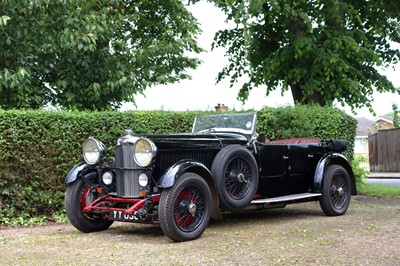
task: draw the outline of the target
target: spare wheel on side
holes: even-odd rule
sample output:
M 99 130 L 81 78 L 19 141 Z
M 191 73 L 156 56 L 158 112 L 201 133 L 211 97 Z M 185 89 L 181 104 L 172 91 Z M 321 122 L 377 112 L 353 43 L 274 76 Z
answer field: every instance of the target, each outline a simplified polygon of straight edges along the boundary
M 249 150 L 242 146 L 238 145 L 230 145 L 223 148 L 217 155 L 214 160 L 211 168 L 211 172 L 216 183 L 222 208 L 232 211 L 238 211 L 248 205 L 252 200 L 258 188 L 259 178 L 257 163 L 253 154 Z

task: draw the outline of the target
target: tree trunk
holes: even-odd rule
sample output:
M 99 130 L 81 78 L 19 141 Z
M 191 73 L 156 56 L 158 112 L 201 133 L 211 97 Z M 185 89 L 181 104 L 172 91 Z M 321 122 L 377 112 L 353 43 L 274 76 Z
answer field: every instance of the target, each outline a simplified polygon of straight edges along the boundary
M 327 104 L 326 100 L 323 97 L 320 92 L 317 91 L 308 97 L 308 104 L 317 104 L 323 107 Z
M 304 97 L 302 90 L 300 85 L 296 84 L 290 84 L 292 95 L 293 98 L 295 103 L 305 104 L 309 104 L 309 105 L 313 104 L 317 104 L 323 107 L 324 106 L 327 104 L 323 97 L 322 97 L 321 93 L 317 91 L 315 92 L 311 95 L 305 98 Z
M 297 84 L 292 84 L 290 85 L 293 99 L 295 103 L 299 103 L 302 104 L 304 103 L 303 94 L 301 88 L 301 86 Z
M 325 106 L 328 104 L 332 104 L 332 102 L 324 98 L 320 91 L 314 91 L 312 95 L 306 96 L 304 94 L 301 87 L 301 83 L 297 84 L 291 83 L 290 85 L 293 98 L 295 103 L 306 104 L 317 104 L 321 106 Z M 327 24 L 333 25 L 333 27 L 338 31 L 343 31 L 343 26 L 345 22 L 345 12 L 343 7 L 344 3 L 344 0 L 336 0 L 338 4 L 338 8 L 337 12 L 340 22 L 336 18 L 332 20 L 328 20 Z M 307 34 L 301 26 L 302 25 L 299 21 L 293 20 L 295 21 L 290 22 L 288 26 L 289 32 L 291 32 L 294 41 L 303 37 Z M 303 67 L 307 67 L 309 62 L 302 62 Z

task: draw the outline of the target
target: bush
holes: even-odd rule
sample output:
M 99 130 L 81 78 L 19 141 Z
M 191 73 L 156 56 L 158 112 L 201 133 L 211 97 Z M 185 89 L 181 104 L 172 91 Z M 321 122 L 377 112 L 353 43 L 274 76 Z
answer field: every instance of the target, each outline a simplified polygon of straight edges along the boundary
M 65 188 L 63 184 L 63 179 L 71 168 L 82 160 L 81 149 L 83 141 L 90 136 L 94 136 L 103 142 L 112 154 L 115 141 L 118 137 L 123 135 L 124 130 L 129 128 L 136 133 L 165 133 L 190 131 L 196 113 L 192 112 L 62 112 L 36 111 L 0 111 L 0 159 L 1 163 L 0 168 L 0 223 L 13 224 L 26 223 L 32 220 L 31 218 L 43 215 L 50 217 L 55 212 L 63 209 L 63 197 Z
M 353 158 L 353 152 L 354 142 L 356 134 L 357 120 L 344 112 L 336 108 L 328 107 L 312 106 L 298 105 L 294 107 L 270 108 L 265 108 L 258 112 L 258 131 L 261 141 L 281 139 L 292 138 L 309 138 L 332 139 L 343 139 L 349 141 L 348 150 L 344 153 L 348 159 Z
M 108 154 L 113 154 L 113 148 L 118 137 L 123 135 L 124 130 L 129 128 L 136 133 L 157 133 L 190 132 L 195 115 L 212 112 L 170 112 L 160 111 L 142 112 L 138 111 L 118 112 L 68 112 L 0 110 L 0 178 L 0 224 L 20 224 L 41 223 L 44 218 L 58 220 L 63 219 L 63 199 L 65 188 L 63 182 L 65 177 L 71 168 L 82 160 L 81 150 L 82 144 L 87 137 L 93 136 L 100 140 L 106 145 Z M 336 109 L 329 108 L 297 106 L 280 108 L 266 108 L 258 112 L 258 132 L 265 138 L 272 139 L 298 137 L 339 138 L 348 139 L 352 144 L 355 137 L 355 120 Z
M 365 180 L 369 178 L 370 172 L 361 165 L 364 163 L 365 163 L 366 158 L 361 156 L 355 156 L 352 161 L 351 165 L 355 176 L 356 183 L 356 187 L 360 187 L 364 185 L 365 184 Z

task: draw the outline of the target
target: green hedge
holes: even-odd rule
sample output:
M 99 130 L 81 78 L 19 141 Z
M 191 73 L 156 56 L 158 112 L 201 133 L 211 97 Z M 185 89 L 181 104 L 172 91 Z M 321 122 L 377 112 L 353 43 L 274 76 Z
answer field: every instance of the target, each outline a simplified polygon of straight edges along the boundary
M 353 159 L 353 153 L 354 141 L 356 136 L 357 120 L 338 109 L 329 107 L 311 106 L 304 106 L 301 105 L 293 107 L 273 108 L 265 108 L 258 112 L 258 132 L 262 141 L 269 140 L 303 137 L 311 138 L 332 139 L 341 139 L 348 140 L 350 149 L 345 152 L 346 158 Z
M 148 112 L 133 111 L 123 112 L 71 112 L 0 110 L 0 224 L 29 224 L 54 219 L 63 214 L 63 200 L 65 188 L 63 181 L 65 176 L 71 168 L 82 160 L 81 149 L 83 141 L 89 136 L 93 136 L 100 140 L 106 145 L 108 154 L 112 155 L 116 139 L 128 128 L 137 133 L 157 133 L 190 132 L 194 118 L 197 114 L 208 113 L 199 111 L 177 112 L 154 111 Z M 343 138 L 354 142 L 356 122 L 353 118 L 336 109 L 316 107 L 299 107 L 267 108 L 259 111 L 258 132 L 265 138 L 271 139 L 297 137 L 338 138 Z
M 108 149 L 108 154 L 112 154 L 114 144 L 117 138 L 123 135 L 124 130 L 128 128 L 137 133 L 157 133 L 186 132 L 191 130 L 195 112 L 60 112 L 38 111 L 0 111 L 0 224 L 14 224 L 35 222 L 53 218 L 54 213 L 60 213 L 63 209 L 63 197 L 65 189 L 63 182 L 64 177 L 73 166 L 82 160 L 81 149 L 83 141 L 90 136 L 94 136 L 102 141 Z

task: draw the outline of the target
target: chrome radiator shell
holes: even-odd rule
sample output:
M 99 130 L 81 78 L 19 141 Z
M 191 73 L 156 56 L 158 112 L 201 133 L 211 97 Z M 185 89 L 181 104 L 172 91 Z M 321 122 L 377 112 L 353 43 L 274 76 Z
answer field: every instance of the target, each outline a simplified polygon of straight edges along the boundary
M 134 169 L 138 167 L 134 161 L 133 156 L 133 143 L 124 143 L 116 146 L 115 155 L 116 180 L 116 191 L 118 196 L 123 197 L 140 197 L 140 191 L 138 179 L 140 171 Z

